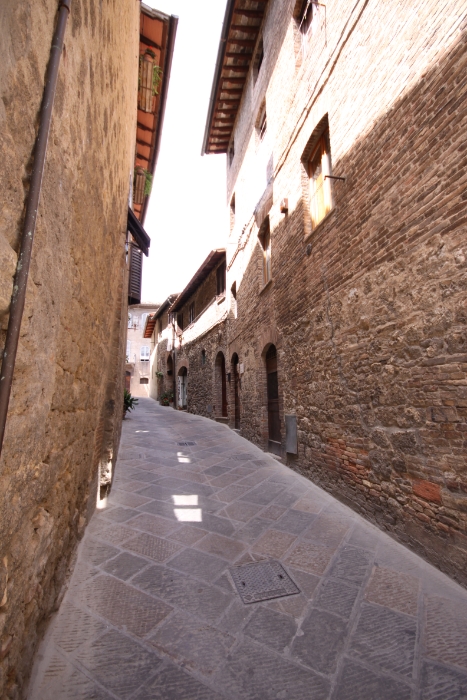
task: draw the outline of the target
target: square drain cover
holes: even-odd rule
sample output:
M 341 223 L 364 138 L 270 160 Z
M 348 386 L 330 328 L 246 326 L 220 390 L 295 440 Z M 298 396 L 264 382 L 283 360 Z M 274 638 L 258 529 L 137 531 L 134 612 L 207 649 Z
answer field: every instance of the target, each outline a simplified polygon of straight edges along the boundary
M 186 441 L 176 443 L 180 446 L 192 446 L 196 444 L 196 442 Z
M 246 604 L 292 595 L 301 592 L 295 584 L 280 563 L 274 560 L 260 562 L 250 563 L 237 567 L 231 567 L 229 570 L 242 601 Z

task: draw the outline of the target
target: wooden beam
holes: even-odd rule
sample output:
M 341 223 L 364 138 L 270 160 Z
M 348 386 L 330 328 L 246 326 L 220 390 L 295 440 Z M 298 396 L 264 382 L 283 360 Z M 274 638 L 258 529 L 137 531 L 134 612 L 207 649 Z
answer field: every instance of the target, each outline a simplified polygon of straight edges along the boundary
M 227 41 L 227 45 L 235 45 L 249 47 L 253 47 L 256 43 L 257 42 L 253 40 L 249 40 L 237 39 L 234 38 L 230 39 L 230 37 Z
M 235 84 L 239 84 L 243 85 L 245 82 L 245 77 L 241 78 L 237 77 L 228 77 L 222 76 L 221 79 L 223 83 L 223 84 L 228 83 Z
M 148 127 L 140 122 L 137 122 L 137 128 L 138 128 L 144 131 L 148 131 L 152 133 L 154 133 L 154 129 L 152 129 L 149 127 Z
M 234 104 L 238 104 L 240 101 L 240 97 L 236 98 L 227 98 L 225 99 L 219 98 L 218 102 L 221 103 L 226 104 L 230 104 L 230 103 Z
M 214 117 L 214 122 L 228 122 L 232 127 L 234 124 L 234 120 L 232 120 L 232 118 L 230 118 Z
M 246 16 L 246 17 L 263 19 L 262 18 L 264 17 L 264 12 L 256 10 L 251 10 L 239 8 L 235 8 L 233 13 L 237 15 Z
M 156 48 L 160 51 L 162 50 L 162 47 L 149 38 L 144 36 L 145 35 L 140 34 L 140 42 L 148 46 Z
M 241 95 L 243 91 L 243 88 L 238 89 L 236 88 L 226 88 L 222 87 L 220 91 L 221 94 L 224 93 L 235 95 Z
M 226 52 L 225 55 L 226 58 L 233 58 L 245 60 L 249 60 L 252 56 L 252 52 L 250 53 L 228 52 Z M 235 70 L 236 66 L 224 65 L 224 69 L 228 69 Z
M 151 143 L 146 142 L 139 139 L 136 139 L 136 143 L 142 146 L 146 147 L 150 149 L 151 147 Z
M 246 33 L 253 33 L 257 34 L 260 30 L 260 26 L 238 25 L 231 25 L 230 30 L 234 31 L 238 31 Z

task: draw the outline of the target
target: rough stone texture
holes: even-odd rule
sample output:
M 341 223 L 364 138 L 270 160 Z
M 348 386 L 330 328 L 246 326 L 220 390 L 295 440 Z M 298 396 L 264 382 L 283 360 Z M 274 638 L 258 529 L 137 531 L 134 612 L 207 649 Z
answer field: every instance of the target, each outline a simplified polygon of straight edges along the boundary
M 73 0 L 61 60 L 25 305 L 0 469 L 0 697 L 18 699 L 28 676 L 42 623 L 58 604 L 72 554 L 96 503 L 99 474 L 109 483 L 120 437 L 127 285 L 125 245 L 128 196 L 134 153 L 136 105 L 139 6 L 133 2 Z M 0 52 L 3 60 L 0 81 L 0 148 L 2 167 L 2 188 L 0 196 L 0 307 L 1 319 L 0 348 L 4 342 L 13 269 L 18 248 L 44 80 L 59 3 L 53 0 L 23 5 L 7 0 L 0 7 Z M 90 686 L 88 697 L 96 697 Z
M 240 434 L 265 449 L 269 445 L 265 354 L 272 343 L 277 347 L 282 454 L 287 463 L 466 585 L 467 581 L 467 387 L 467 272 L 465 170 L 467 1 L 455 0 L 442 7 L 438 3 L 410 0 L 400 12 L 384 1 L 354 3 L 318 10 L 307 54 L 302 56 L 293 0 L 271 0 L 263 24 L 264 59 L 256 82 L 250 70 L 234 129 L 235 156 L 228 170 L 227 202 L 235 195 L 235 221 L 227 244 L 227 320 L 211 331 L 212 346 L 202 375 L 195 361 L 207 340 L 190 335 L 188 379 L 188 411 L 205 414 L 205 405 L 214 402 L 218 386 L 213 386 L 216 331 L 221 332 L 227 371 L 235 353 L 244 369 L 240 379 Z M 312 232 L 308 177 L 302 161 L 314 132 L 328 120 L 333 175 L 347 178 L 333 183 L 334 209 Z M 264 286 L 259 230 L 263 200 L 273 188 L 270 213 L 272 281 Z M 285 414 L 297 416 L 298 455 L 285 455 Z M 260 145 L 255 124 L 265 99 L 268 132 Z M 229 397 L 229 425 L 234 427 L 233 381 Z M 288 198 L 288 213 L 280 213 L 282 198 Z M 236 283 L 235 304 L 229 292 Z
M 70 589 L 38 652 L 28 700 L 66 698 L 78 700 L 118 698 L 124 700 L 276 700 L 285 698 L 310 700 L 460 700 L 467 693 L 467 658 L 464 641 L 467 633 L 467 591 L 303 477 L 218 423 L 160 406 L 145 398 L 125 425 L 114 487 L 103 511 L 96 512 L 80 546 Z M 242 452 L 250 475 L 260 475 L 265 485 L 281 483 L 282 494 L 301 492 L 301 502 L 313 503 L 323 541 L 335 543 L 332 548 L 314 543 L 316 524 L 296 534 L 276 530 L 277 521 L 263 517 L 272 511 L 270 504 L 259 505 L 246 524 L 259 520 L 265 528 L 251 528 L 244 538 L 245 523 L 226 513 L 215 515 L 232 534 L 224 537 L 210 531 L 203 505 L 194 510 L 195 495 L 177 487 L 183 480 L 175 475 L 183 469 L 185 485 L 196 475 L 205 475 L 202 483 L 214 501 L 225 489 L 213 485 L 212 466 L 234 462 Z M 277 535 L 293 538 L 296 552 L 311 545 L 330 553 L 321 571 L 308 573 L 308 558 L 297 556 L 292 566 L 287 552 L 274 554 L 302 592 L 262 603 L 242 604 L 228 569 L 247 562 L 262 561 L 261 543 L 275 543 Z M 145 504 L 123 525 L 114 525 L 111 545 L 102 524 L 103 514 L 113 509 L 126 483 L 150 472 L 158 479 L 174 484 L 164 517 L 144 515 Z M 131 541 L 140 537 L 142 523 L 149 525 L 152 537 L 184 548 L 161 563 L 154 564 L 151 550 L 134 556 Z M 196 434 L 196 444 L 185 451 L 185 457 L 177 459 L 179 441 L 189 440 Z M 295 522 L 295 506 L 286 508 L 287 522 Z M 335 535 L 345 522 L 345 534 L 337 541 Z M 192 505 L 176 506 L 187 494 Z M 236 484 L 251 478 L 239 472 Z M 231 504 L 241 504 L 239 492 Z M 148 483 L 139 479 L 141 492 Z M 180 508 L 188 512 L 181 519 Z

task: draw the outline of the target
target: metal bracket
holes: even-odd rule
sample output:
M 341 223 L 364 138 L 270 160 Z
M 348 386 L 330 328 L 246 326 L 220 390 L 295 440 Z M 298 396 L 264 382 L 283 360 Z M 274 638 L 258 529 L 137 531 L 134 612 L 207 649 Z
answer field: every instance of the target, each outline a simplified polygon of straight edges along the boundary
M 344 181 L 344 182 L 346 181 L 346 177 L 344 176 L 334 176 L 326 175 L 325 174 L 324 179 L 330 179 Z

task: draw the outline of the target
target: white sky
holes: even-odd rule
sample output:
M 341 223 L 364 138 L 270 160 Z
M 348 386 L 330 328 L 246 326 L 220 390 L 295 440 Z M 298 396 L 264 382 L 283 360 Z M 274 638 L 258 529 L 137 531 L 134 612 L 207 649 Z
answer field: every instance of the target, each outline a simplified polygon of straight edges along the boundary
M 149 258 L 144 257 L 143 268 L 142 302 L 162 302 L 170 293 L 181 292 L 213 247 L 225 247 L 228 230 L 225 183 L 226 173 L 225 155 L 201 156 L 202 143 L 226 0 L 145 0 L 145 4 L 179 18 L 161 145 L 145 227 L 151 239 Z

